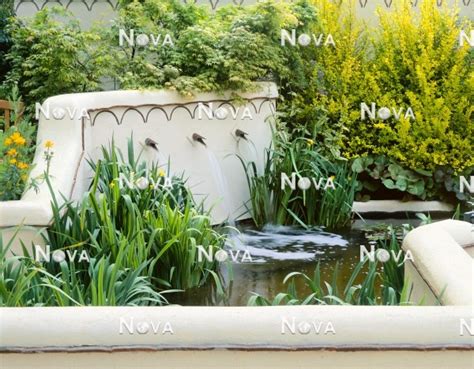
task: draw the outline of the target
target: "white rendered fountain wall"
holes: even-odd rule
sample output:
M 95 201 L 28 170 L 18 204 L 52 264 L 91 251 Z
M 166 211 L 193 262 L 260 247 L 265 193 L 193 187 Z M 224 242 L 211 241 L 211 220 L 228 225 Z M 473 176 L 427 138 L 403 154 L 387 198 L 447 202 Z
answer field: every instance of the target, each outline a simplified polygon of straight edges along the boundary
M 248 186 L 243 166 L 238 155 L 246 161 L 253 160 L 261 170 L 263 168 L 265 148 L 270 147 L 272 134 L 272 121 L 277 93 L 276 85 L 269 83 L 259 83 L 257 92 L 240 94 L 241 102 L 234 101 L 231 94 L 199 94 L 191 99 L 185 99 L 176 92 L 164 91 L 116 91 L 61 95 L 47 99 L 43 104 L 43 109 L 49 109 L 49 118 L 41 115 L 37 139 L 38 147 L 34 160 L 35 166 L 30 176 L 35 177 L 44 172 L 46 165 L 43 155 L 45 141 L 50 140 L 54 142 L 54 156 L 50 165 L 51 182 L 59 200 L 63 194 L 67 199 L 79 199 L 88 188 L 92 174 L 86 159 L 98 160 L 101 156 L 101 146 L 110 144 L 113 137 L 116 146 L 126 155 L 128 141 L 133 134 L 136 153 L 142 152 L 142 158 L 150 163 L 161 159 L 163 166 L 169 157 L 171 174 L 184 175 L 196 199 L 203 202 L 211 212 L 213 223 L 219 223 L 229 219 L 241 219 L 246 217 L 245 213 L 249 198 Z M 24 225 L 18 238 L 29 243 L 38 228 L 47 226 L 51 219 L 51 194 L 44 182 L 37 193 L 32 190 L 27 191 L 19 201 L 0 202 L 0 230 L 6 240 L 17 225 Z M 144 144 L 147 137 L 158 143 L 159 152 Z M 194 132 L 205 137 L 205 146 L 191 139 Z M 59 107 L 67 112 L 62 119 L 54 118 L 53 112 Z M 247 140 L 235 135 L 237 128 L 246 133 Z M 210 157 L 215 157 L 218 162 L 211 165 Z M 222 178 L 228 188 L 223 192 Z M 222 173 L 216 173 L 216 164 L 219 168 Z M 224 199 L 226 193 L 232 196 Z

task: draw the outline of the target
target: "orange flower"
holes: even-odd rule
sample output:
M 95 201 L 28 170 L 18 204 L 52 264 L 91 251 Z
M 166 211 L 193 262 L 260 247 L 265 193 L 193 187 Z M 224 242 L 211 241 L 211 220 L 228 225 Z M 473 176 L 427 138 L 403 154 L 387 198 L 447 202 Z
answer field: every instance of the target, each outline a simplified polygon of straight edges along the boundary
M 54 145 L 54 142 L 50 140 L 47 140 L 44 145 L 47 149 L 51 149 Z

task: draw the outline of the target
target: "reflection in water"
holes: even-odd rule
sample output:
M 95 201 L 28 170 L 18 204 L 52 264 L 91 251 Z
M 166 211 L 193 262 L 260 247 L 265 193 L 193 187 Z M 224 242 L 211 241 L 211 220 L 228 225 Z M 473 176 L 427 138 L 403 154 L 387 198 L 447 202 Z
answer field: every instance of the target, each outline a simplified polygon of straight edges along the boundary
M 277 293 L 286 291 L 287 286 L 282 283 L 286 275 L 295 271 L 304 273 L 312 278 L 315 267 L 319 261 L 322 279 L 330 282 L 337 262 L 339 266 L 338 281 L 339 288 L 343 289 L 359 260 L 360 245 L 365 243 L 362 231 L 350 231 L 339 234 L 334 234 L 318 230 L 305 230 L 292 227 L 276 226 L 267 226 L 260 231 L 249 228 L 241 228 L 241 234 L 231 234 L 226 248 L 232 251 L 234 257 L 240 249 L 240 257 L 227 259 L 232 262 L 232 281 L 228 280 L 228 271 L 225 263 L 221 263 L 221 271 L 228 286 L 228 300 L 225 305 L 236 306 L 245 306 L 253 291 L 267 297 L 273 298 Z M 172 302 L 184 305 L 208 305 L 223 304 L 222 300 L 216 302 L 211 285 L 189 290 L 172 300 Z M 296 284 L 297 291 L 303 295 L 311 293 L 298 278 Z M 252 260 L 242 260 L 242 255 L 247 250 Z

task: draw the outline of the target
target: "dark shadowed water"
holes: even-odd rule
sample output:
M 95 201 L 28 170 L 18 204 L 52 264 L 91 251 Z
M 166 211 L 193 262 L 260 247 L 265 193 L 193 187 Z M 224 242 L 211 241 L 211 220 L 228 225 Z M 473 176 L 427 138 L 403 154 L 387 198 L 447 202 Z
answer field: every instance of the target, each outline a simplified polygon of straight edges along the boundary
M 337 234 L 316 230 L 309 231 L 292 227 L 274 226 L 267 226 L 260 231 L 247 227 L 240 228 L 240 234 L 235 233 L 230 236 L 226 247 L 228 256 L 226 262 L 221 263 L 221 272 L 226 281 L 226 298 L 218 298 L 215 293 L 215 289 L 212 283 L 206 286 L 192 289 L 173 297 L 170 302 L 185 305 L 195 305 L 212 306 L 216 305 L 245 306 L 253 291 L 268 298 L 273 298 L 277 293 L 286 291 L 287 287 L 283 282 L 285 276 L 292 272 L 303 272 L 312 278 L 314 270 L 318 262 L 320 262 L 321 278 L 330 283 L 337 262 L 339 264 L 337 282 L 338 287 L 343 290 L 356 265 L 360 259 L 360 244 L 367 244 L 362 231 L 352 230 Z M 296 287 L 302 298 L 311 293 L 303 284 L 301 279 L 296 279 Z

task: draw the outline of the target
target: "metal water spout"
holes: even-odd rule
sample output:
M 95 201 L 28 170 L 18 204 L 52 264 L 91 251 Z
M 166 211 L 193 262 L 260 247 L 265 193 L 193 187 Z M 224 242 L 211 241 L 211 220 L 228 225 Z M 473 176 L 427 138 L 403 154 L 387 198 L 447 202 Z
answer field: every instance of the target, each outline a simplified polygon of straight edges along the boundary
M 195 141 L 200 143 L 206 147 L 207 147 L 206 143 L 204 141 L 206 138 L 196 133 L 193 133 L 192 137 L 193 141 Z
M 157 151 L 159 151 L 158 147 L 158 143 L 152 139 L 150 138 L 146 138 L 145 141 L 145 145 L 150 147 Z
M 235 134 L 235 136 L 241 138 L 245 140 L 247 140 L 247 137 L 245 137 L 249 134 L 239 129 L 236 129 Z

